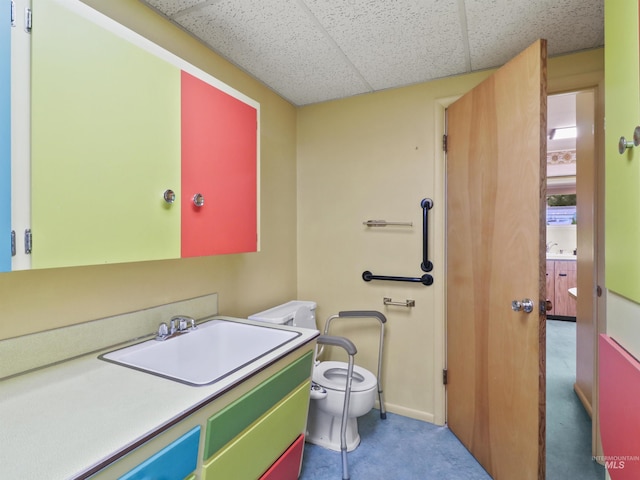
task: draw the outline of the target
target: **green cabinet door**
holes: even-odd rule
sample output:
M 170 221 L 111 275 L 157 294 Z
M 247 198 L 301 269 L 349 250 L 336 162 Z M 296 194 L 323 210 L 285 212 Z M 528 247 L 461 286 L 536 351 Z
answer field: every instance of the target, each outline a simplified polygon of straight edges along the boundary
M 180 255 L 180 70 L 117 33 L 96 23 L 94 12 L 78 2 L 59 0 L 33 0 L 32 59 L 32 224 L 33 240 L 32 267 L 41 268 L 176 258 Z M 165 190 L 176 191 L 176 201 L 172 205 L 163 200 Z
M 606 117 L 605 150 L 606 185 L 605 190 L 605 211 L 606 287 L 630 299 L 640 302 L 640 209 L 640 148 L 628 148 L 622 155 L 618 151 L 618 141 L 622 135 L 631 142 L 635 126 L 640 125 L 640 96 L 638 28 L 638 0 L 605 0 L 605 99 Z

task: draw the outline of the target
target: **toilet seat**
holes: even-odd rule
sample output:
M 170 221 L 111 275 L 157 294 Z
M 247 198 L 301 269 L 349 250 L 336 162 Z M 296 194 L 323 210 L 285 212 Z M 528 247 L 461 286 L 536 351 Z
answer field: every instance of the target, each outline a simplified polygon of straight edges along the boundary
M 327 389 L 345 392 L 348 367 L 347 362 L 329 361 L 324 361 L 314 367 L 312 377 L 313 382 Z M 363 392 L 377 387 L 377 379 L 375 375 L 366 369 L 354 364 L 352 387 L 352 392 Z

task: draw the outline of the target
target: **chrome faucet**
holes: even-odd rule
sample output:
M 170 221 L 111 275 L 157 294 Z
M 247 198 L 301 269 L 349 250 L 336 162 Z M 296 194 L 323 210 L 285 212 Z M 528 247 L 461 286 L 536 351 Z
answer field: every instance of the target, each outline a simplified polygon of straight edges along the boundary
M 168 325 L 166 322 L 162 322 L 159 326 L 155 339 L 159 341 L 163 341 L 170 338 L 187 333 L 197 328 L 195 319 L 187 316 L 178 315 L 171 318 Z
M 549 253 L 553 247 L 559 245 L 555 242 L 548 242 L 546 245 L 546 252 Z

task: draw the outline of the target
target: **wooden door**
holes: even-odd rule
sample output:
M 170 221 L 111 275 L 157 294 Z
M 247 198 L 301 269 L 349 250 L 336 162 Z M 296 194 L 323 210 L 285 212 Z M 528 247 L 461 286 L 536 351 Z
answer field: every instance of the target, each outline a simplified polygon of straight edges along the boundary
M 545 479 L 545 316 L 539 308 L 545 297 L 545 265 L 546 111 L 546 41 L 539 40 L 448 108 L 447 199 L 447 406 L 449 427 L 494 479 Z M 532 313 L 512 310 L 512 300 L 531 299 L 534 304 Z

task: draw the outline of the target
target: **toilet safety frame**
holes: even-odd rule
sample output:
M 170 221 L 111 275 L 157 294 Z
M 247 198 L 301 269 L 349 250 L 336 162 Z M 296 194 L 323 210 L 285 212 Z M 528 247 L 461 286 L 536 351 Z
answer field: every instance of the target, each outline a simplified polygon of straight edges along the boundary
M 382 358 L 384 339 L 384 325 L 386 322 L 386 317 L 381 312 L 375 311 L 364 310 L 362 311 L 342 311 L 335 315 L 330 316 L 325 323 L 324 333 L 318 337 L 317 342 L 321 347 L 317 353 L 316 358 L 322 353 L 324 345 L 337 346 L 345 349 L 348 355 L 347 382 L 345 392 L 345 397 L 342 415 L 341 426 L 341 442 L 342 476 L 343 480 L 349 480 L 347 456 L 347 450 L 346 431 L 354 367 L 354 357 L 357 352 L 356 348 L 352 341 L 344 337 L 328 335 L 331 321 L 337 318 L 376 318 L 380 323 L 380 335 L 377 378 L 377 385 L 381 419 L 386 419 L 386 411 L 383 400 L 383 391 L 381 385 L 382 363 Z

